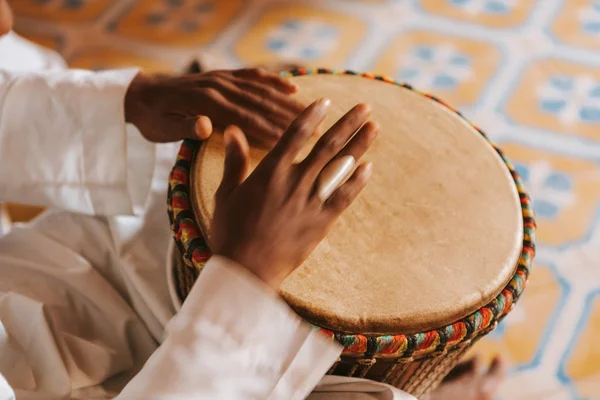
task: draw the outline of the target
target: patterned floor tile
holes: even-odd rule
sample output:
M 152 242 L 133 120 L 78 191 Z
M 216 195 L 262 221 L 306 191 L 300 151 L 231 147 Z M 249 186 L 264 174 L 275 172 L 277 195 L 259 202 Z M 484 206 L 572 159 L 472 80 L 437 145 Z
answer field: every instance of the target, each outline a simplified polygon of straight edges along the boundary
M 108 48 L 90 48 L 79 52 L 72 56 L 67 60 L 70 66 L 77 68 L 96 70 L 133 67 L 138 67 L 148 73 L 171 73 L 175 72 L 175 68 L 164 60 L 160 60 L 150 57 L 142 56 L 129 52 L 120 51 Z
M 246 64 L 258 64 L 268 62 L 273 60 L 302 61 L 304 65 L 315 67 L 338 67 L 343 65 L 348 56 L 352 53 L 357 43 L 365 39 L 367 28 L 366 23 L 350 15 L 299 5 L 282 4 L 266 9 L 264 13 L 242 36 L 235 46 L 235 54 Z
M 460 21 L 466 21 L 498 28 L 513 28 L 524 23 L 536 5 L 536 1 L 502 0 L 421 0 L 421 5 L 425 11 L 433 15 L 439 15 L 451 18 Z
M 589 66 L 556 59 L 546 59 L 534 62 L 526 67 L 522 74 L 514 84 L 514 89 L 507 100 L 503 110 L 514 123 L 571 135 L 576 135 L 600 141 L 600 69 Z
M 397 80 L 407 82 L 420 90 L 432 93 L 457 107 L 471 105 L 475 103 L 501 61 L 501 55 L 499 51 L 493 44 L 466 38 L 440 34 L 424 31 L 401 32 L 391 43 L 372 67 L 372 72 L 392 77 Z
M 600 1 L 596 0 L 570 0 L 564 3 L 553 24 L 550 31 L 553 36 L 558 42 L 575 46 L 588 48 L 592 50 L 596 50 L 600 49 Z
M 115 2 L 115 0 L 18 0 L 10 2 L 12 8 L 16 15 L 36 18 L 60 22 L 88 22 L 97 19 L 100 15 L 108 10 Z
M 573 384 L 578 395 L 587 398 L 600 398 L 600 343 L 598 339 L 600 335 L 600 290 L 590 293 L 585 303 L 582 317 L 577 327 L 577 333 L 574 338 L 572 352 L 569 356 L 565 368 L 563 372 L 564 376 L 573 381 Z
M 561 298 L 567 295 L 568 289 L 567 285 L 557 273 L 555 268 L 537 264 L 530 277 L 526 293 L 510 315 L 500 324 L 496 330 L 476 344 L 472 350 L 471 355 L 479 354 L 483 359 L 489 361 L 498 354 L 502 355 L 510 368 L 514 370 L 518 369 L 533 368 L 540 363 L 540 354 L 544 349 L 544 337 L 549 329 L 553 328 L 559 309 Z
M 142 41 L 168 45 L 199 46 L 209 43 L 227 26 L 242 9 L 243 0 L 229 0 L 225 1 L 211 0 L 148 0 L 146 1 L 138 1 L 113 23 L 115 32 L 120 35 Z
M 536 213 L 538 228 L 537 236 L 540 243 L 556 245 L 569 243 L 581 239 L 589 229 L 596 212 L 597 205 L 600 201 L 600 170 L 597 163 L 562 156 L 541 151 L 528 147 L 510 144 L 503 144 L 503 149 L 512 162 L 522 178 L 532 198 L 532 203 Z

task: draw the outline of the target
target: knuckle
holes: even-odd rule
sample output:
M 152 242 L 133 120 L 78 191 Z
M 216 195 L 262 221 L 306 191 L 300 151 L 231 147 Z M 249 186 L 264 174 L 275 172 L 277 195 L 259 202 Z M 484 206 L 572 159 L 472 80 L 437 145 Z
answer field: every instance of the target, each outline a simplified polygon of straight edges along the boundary
M 259 121 L 257 116 L 247 113 L 242 113 L 240 116 L 240 121 L 247 126 L 254 126 L 259 125 L 258 121 Z
M 278 112 L 279 110 L 279 106 L 276 104 L 272 102 L 263 102 L 262 106 L 266 112 L 270 114 L 274 114 Z
M 310 130 L 305 122 L 301 120 L 298 119 L 293 121 L 290 125 L 289 130 L 293 132 L 294 134 L 302 136 L 307 136 L 311 134 Z
M 357 124 L 365 119 L 365 117 L 364 113 L 360 110 L 359 109 L 355 109 L 348 117 L 349 117 L 347 121 L 347 125 L 352 126 L 353 126 Z
M 221 76 L 217 75 L 211 79 L 214 85 L 222 87 L 227 85 L 228 81 Z
M 334 207 L 340 210 L 347 209 L 345 208 L 349 207 L 352 201 L 350 197 L 345 193 L 340 193 L 336 198 L 334 202 Z
M 353 199 L 353 191 L 346 185 L 338 189 L 335 193 L 333 199 L 335 207 L 341 210 L 345 209 L 352 203 Z
M 270 181 L 273 179 L 273 175 L 277 174 L 279 169 L 279 164 L 280 164 L 276 158 L 271 156 L 269 156 L 264 158 L 260 165 L 260 173 L 264 176 L 266 181 Z
M 340 149 L 343 144 L 342 140 L 338 137 L 334 136 L 331 136 L 324 140 L 323 144 L 322 145 L 322 149 L 328 153 L 335 153 Z
M 212 87 L 207 87 L 209 88 L 204 89 L 205 94 L 209 97 L 214 98 L 218 98 L 221 96 L 219 91 L 216 89 Z
M 278 163 L 274 163 L 271 167 L 272 169 L 263 175 L 265 187 L 268 191 L 272 192 L 276 192 L 281 185 L 282 178 L 281 180 L 282 173 L 281 175 L 281 169 Z
M 257 105 L 261 105 L 263 108 L 267 108 L 269 106 L 269 102 L 264 101 L 261 97 L 256 95 L 255 93 L 247 92 L 242 92 L 242 94 L 245 100 L 246 101 L 253 104 Z
M 253 83 L 251 87 L 253 91 L 254 91 L 262 96 L 266 98 L 272 98 L 274 95 L 274 90 L 269 87 L 259 84 L 257 84 Z
M 258 75 L 257 70 L 258 72 L 258 68 L 244 68 L 237 71 L 237 75 L 244 78 L 255 77 Z

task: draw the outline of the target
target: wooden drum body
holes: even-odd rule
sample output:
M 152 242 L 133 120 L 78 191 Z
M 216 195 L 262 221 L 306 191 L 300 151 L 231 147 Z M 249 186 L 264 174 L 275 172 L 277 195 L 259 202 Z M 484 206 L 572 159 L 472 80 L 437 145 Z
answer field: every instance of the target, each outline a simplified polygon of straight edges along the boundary
M 361 101 L 372 105 L 373 119 L 380 124 L 380 136 L 364 157 L 374 162 L 373 174 L 366 189 L 343 215 L 308 260 L 283 283 L 280 289 L 281 296 L 297 313 L 327 336 L 345 346 L 342 355 L 329 374 L 362 377 L 391 384 L 419 397 L 438 384 L 472 343 L 496 327 L 512 308 L 524 289 L 534 255 L 535 225 L 529 199 L 516 172 L 499 149 L 489 142 L 483 133 L 446 104 L 405 84 L 365 73 L 297 70 L 289 73 L 300 88 L 297 96 L 306 103 L 321 97 L 330 97 L 332 104 L 324 129 Z M 222 176 L 224 153 L 222 135 L 214 135 L 204 143 L 185 141 L 169 180 L 169 213 L 177 248 L 174 260 L 173 276 L 178 295 L 183 301 L 211 253 L 206 244 L 214 205 L 214 194 Z M 266 152 L 251 148 L 252 168 L 261 160 Z

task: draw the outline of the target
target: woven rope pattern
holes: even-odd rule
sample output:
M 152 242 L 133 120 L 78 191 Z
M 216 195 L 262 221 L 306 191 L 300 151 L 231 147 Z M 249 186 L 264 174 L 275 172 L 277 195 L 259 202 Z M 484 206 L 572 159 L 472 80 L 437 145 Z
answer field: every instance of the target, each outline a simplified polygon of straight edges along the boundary
M 492 145 L 509 169 L 520 197 L 523 220 L 523 240 L 522 251 L 516 271 L 510 281 L 498 296 L 486 305 L 468 316 L 450 325 L 423 333 L 375 336 L 370 336 L 359 334 L 343 334 L 317 327 L 323 335 L 342 344 L 344 348 L 342 355 L 357 357 L 365 356 L 409 360 L 419 358 L 427 358 L 442 354 L 487 333 L 510 311 L 525 288 L 535 253 L 535 232 L 536 226 L 530 200 L 515 169 L 499 148 L 490 141 L 481 129 L 468 121 L 461 113 L 434 96 L 418 91 L 408 84 L 395 81 L 389 78 L 370 74 L 344 70 L 314 69 L 298 69 L 284 74 L 284 76 L 300 76 L 314 74 L 338 74 L 355 75 L 378 80 L 414 91 L 440 104 L 456 114 L 474 128 Z M 170 175 L 168 197 L 168 211 L 174 238 L 183 257 L 185 266 L 174 271 L 177 277 L 174 281 L 187 285 L 176 289 L 183 301 L 191 289 L 189 282 L 195 279 L 211 255 L 206 242 L 198 228 L 190 201 L 190 188 L 189 183 L 191 162 L 201 143 L 187 140 L 182 145 L 175 165 Z

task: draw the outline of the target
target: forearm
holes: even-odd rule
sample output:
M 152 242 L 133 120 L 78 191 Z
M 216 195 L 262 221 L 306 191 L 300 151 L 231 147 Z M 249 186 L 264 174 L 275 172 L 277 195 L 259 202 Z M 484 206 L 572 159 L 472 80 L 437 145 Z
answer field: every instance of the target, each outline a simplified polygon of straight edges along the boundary
M 125 70 L 98 72 L 72 70 L 19 74 L 0 71 L 0 201 L 10 201 L 62 208 L 78 212 L 98 214 L 130 214 L 144 204 L 151 179 L 154 147 L 146 141 L 134 126 L 125 123 L 124 98 L 130 83 L 138 70 Z
M 275 399 L 304 399 L 316 385 L 341 352 L 341 347 L 323 337 L 296 316 L 278 296 L 250 273 L 231 261 L 220 257 L 214 257 L 206 266 L 179 313 L 169 325 L 166 340 L 145 365 L 144 369 L 132 380 L 119 397 L 123 399 L 134 398 L 160 399 L 165 398 L 192 399 L 216 398 Z

